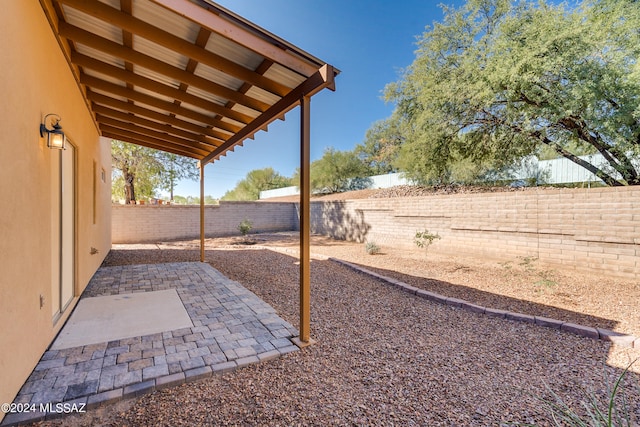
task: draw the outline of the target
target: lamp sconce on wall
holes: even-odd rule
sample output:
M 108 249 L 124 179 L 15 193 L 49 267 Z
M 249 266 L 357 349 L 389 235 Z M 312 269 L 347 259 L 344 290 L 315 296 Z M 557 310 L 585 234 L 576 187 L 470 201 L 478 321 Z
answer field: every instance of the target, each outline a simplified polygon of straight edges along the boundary
M 41 137 L 47 137 L 47 146 L 51 149 L 58 149 L 60 150 L 65 149 L 66 138 L 62 128 L 59 123 L 62 119 L 56 114 L 47 114 L 40 125 L 40 133 Z M 53 116 L 51 120 L 51 124 L 52 128 L 50 129 L 46 127 L 46 123 L 49 116 Z

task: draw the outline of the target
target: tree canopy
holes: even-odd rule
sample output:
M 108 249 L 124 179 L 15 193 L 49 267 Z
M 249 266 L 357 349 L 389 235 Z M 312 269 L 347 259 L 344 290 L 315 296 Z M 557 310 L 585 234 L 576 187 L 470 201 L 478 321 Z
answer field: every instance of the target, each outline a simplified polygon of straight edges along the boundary
M 404 137 L 396 162 L 412 178 L 422 181 L 446 181 L 452 179 L 452 172 L 466 162 L 478 176 L 491 168 L 501 168 L 546 147 L 584 167 L 610 185 L 640 185 L 640 169 L 637 160 L 640 151 L 640 8 L 635 0 L 603 0 L 585 3 L 572 10 L 566 4 L 550 5 L 543 2 L 513 2 L 509 0 L 469 0 L 459 9 L 444 7 L 444 21 L 433 25 L 419 38 L 416 58 L 398 82 L 388 85 L 385 91 L 386 99 L 396 103 L 396 119 Z M 577 156 L 586 152 L 602 154 L 606 164 L 591 163 Z
M 237 201 L 246 200 L 258 200 L 261 191 L 263 191 L 290 186 L 292 180 L 281 175 L 272 168 L 268 167 L 263 169 L 258 169 L 248 172 L 244 179 L 238 182 L 234 188 L 225 193 L 221 200 L 233 200 Z
M 190 158 L 166 152 L 158 152 L 157 154 L 161 163 L 163 166 L 160 171 L 160 183 L 162 189 L 169 192 L 170 196 L 170 200 L 174 200 L 174 190 L 178 182 L 183 179 L 196 180 L 199 178 L 199 171 L 196 162 Z
M 310 181 L 311 191 L 331 193 L 353 190 L 366 187 L 365 178 L 370 175 L 370 171 L 365 163 L 363 163 L 354 151 L 336 151 L 333 147 L 329 147 L 324 150 L 323 157 L 310 163 Z M 300 172 L 298 168 L 293 178 L 293 182 L 300 183 Z
M 113 140 L 111 148 L 113 173 L 112 188 L 112 197 L 119 200 L 124 198 L 126 205 L 136 200 L 156 197 L 159 190 L 163 189 L 171 192 L 171 196 L 173 199 L 173 190 L 178 180 L 183 179 L 196 179 L 198 175 L 195 160 L 120 141 Z
M 399 128 L 400 122 L 394 117 L 378 121 L 366 132 L 365 139 L 363 143 L 356 145 L 355 149 L 355 153 L 373 174 L 382 174 L 394 172 L 398 170 L 396 162 L 399 149 L 404 140 L 402 132 Z

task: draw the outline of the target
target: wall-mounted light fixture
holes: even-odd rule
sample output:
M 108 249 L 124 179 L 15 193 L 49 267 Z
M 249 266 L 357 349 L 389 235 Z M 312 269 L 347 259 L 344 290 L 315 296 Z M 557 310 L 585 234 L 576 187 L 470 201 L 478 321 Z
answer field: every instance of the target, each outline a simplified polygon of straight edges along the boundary
M 47 141 L 47 146 L 52 149 L 59 149 L 61 150 L 65 148 L 66 138 L 64 133 L 59 123 L 62 119 L 56 114 L 47 114 L 40 125 L 40 133 L 41 137 L 44 137 L 46 133 Z M 46 127 L 47 117 L 53 116 L 51 120 L 51 124 L 52 128 L 50 129 Z

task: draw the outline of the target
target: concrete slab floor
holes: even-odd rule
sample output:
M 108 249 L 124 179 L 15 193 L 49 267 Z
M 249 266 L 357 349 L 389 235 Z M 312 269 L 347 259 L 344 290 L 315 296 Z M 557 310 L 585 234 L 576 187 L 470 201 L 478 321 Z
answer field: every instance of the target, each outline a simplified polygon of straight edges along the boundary
M 190 327 L 194 326 L 175 289 L 167 290 L 85 298 L 80 300 L 72 315 L 52 345 L 51 350 L 57 350 L 140 336 Z

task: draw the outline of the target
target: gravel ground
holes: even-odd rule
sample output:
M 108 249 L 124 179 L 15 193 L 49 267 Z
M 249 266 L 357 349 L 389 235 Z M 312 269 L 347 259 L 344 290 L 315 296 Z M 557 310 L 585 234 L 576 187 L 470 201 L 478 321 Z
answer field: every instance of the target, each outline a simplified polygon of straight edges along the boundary
M 549 397 L 548 386 L 578 412 L 587 389 L 602 397 L 607 381 L 619 375 L 622 367 L 638 356 L 637 352 L 613 347 L 607 343 L 528 324 L 484 316 L 417 298 L 331 261 L 313 260 L 312 265 L 312 337 L 318 341 L 315 345 L 277 360 L 252 366 L 222 376 L 184 385 L 101 408 L 86 415 L 48 422 L 42 425 L 176 426 L 183 425 L 361 425 L 491 426 L 512 422 L 551 425 L 549 415 L 537 397 Z M 274 307 L 282 317 L 298 325 L 298 266 L 294 257 L 267 250 L 251 250 L 237 246 L 233 249 L 222 247 L 206 251 L 207 261 L 227 276 L 241 283 Z M 140 263 L 198 260 L 198 252 L 189 244 L 173 244 L 158 250 L 113 250 L 105 264 Z M 624 387 L 636 418 L 640 419 L 640 382 L 637 374 L 630 373 Z M 337 249 L 320 244 L 311 251 L 323 246 L 335 255 Z M 285 246 L 290 245 L 285 239 L 269 243 Z
M 494 260 L 445 255 L 438 252 L 437 242 L 430 248 L 428 254 L 418 248 L 407 250 L 382 246 L 380 254 L 373 256 L 366 254 L 363 244 L 335 240 L 321 236 L 312 236 L 312 252 L 345 260 L 417 287 L 451 297 L 463 299 L 483 306 L 533 315 L 544 316 L 588 326 L 603 328 L 640 337 L 640 281 L 628 280 L 542 264 L 534 258 L 514 258 L 501 262 Z M 253 239 L 258 245 L 298 249 L 298 232 L 253 235 Z M 233 247 L 238 238 L 207 239 L 207 248 Z M 199 241 L 165 243 L 163 248 L 199 248 Z

